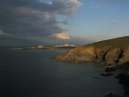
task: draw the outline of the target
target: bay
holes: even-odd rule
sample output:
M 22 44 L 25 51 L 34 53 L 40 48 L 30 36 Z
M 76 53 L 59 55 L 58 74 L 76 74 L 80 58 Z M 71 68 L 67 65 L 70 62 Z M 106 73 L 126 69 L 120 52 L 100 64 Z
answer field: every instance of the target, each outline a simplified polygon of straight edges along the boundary
M 105 77 L 100 76 L 100 73 L 104 72 L 104 69 L 102 65 L 91 62 L 89 62 L 82 64 L 69 63 L 59 62 L 55 62 L 51 60 L 51 57 L 62 54 L 63 53 L 67 51 L 66 49 L 59 49 L 57 50 L 1 50 L 0 53 L 0 97 L 104 97 L 106 93 L 112 92 L 116 94 L 122 95 L 123 91 L 122 87 L 120 86 L 114 76 L 118 73 L 116 72 L 115 71 L 113 76 Z

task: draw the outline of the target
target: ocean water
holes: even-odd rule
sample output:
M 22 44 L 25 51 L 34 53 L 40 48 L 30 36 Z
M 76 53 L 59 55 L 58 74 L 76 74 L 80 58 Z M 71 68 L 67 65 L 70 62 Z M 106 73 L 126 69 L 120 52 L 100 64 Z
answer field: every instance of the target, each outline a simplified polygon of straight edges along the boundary
M 59 49 L 57 50 L 18 50 L 5 50 L 0 51 L 0 97 L 104 97 L 106 93 L 113 92 L 113 93 L 122 95 L 123 91 L 122 87 L 118 84 L 118 82 L 114 77 L 117 72 L 114 73 L 114 76 L 104 77 L 100 76 L 100 73 L 104 72 L 103 66 L 99 64 L 88 62 L 84 64 L 67 63 L 59 62 L 53 62 L 51 59 L 52 56 L 55 56 L 60 54 L 66 52 L 66 49 Z

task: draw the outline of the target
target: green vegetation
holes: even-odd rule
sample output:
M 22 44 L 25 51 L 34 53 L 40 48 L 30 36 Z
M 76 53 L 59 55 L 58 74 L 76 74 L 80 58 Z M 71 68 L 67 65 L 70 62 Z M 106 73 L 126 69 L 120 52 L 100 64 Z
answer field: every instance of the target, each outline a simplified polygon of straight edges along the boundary
M 86 45 L 84 45 L 84 47 L 87 46 L 96 46 L 97 47 L 110 46 L 123 48 L 127 46 L 129 46 L 129 36 L 124 36 L 126 37 L 122 37 L 108 40 L 101 41 L 90 44 Z

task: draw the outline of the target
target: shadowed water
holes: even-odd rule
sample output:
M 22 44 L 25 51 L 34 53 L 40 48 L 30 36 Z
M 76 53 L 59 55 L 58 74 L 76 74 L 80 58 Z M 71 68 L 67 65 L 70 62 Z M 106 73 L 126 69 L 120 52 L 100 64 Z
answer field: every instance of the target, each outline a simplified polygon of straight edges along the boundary
M 51 60 L 51 57 L 62 53 L 66 51 L 67 50 L 25 50 L 21 51 L 11 50 L 7 50 L 5 51 L 0 51 L 0 97 L 104 97 L 105 93 L 112 92 L 118 94 L 122 94 L 122 87 L 118 84 L 116 79 L 114 78 L 115 74 L 114 76 L 106 77 L 101 77 L 99 74 L 103 72 L 103 68 L 101 65 L 89 62 L 88 62 L 84 64 L 66 63 L 54 62 Z

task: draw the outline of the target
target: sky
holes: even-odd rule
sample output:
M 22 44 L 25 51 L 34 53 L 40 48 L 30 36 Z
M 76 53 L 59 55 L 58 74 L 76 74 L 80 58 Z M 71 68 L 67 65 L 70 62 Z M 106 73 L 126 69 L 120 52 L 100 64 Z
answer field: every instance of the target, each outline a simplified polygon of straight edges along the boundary
M 39 44 L 48 45 L 62 44 L 66 43 L 75 44 L 85 44 L 98 41 L 124 36 L 128 36 L 129 34 L 129 0 L 0 0 L 0 46 L 11 45 L 9 46 L 22 45 L 35 45 Z

